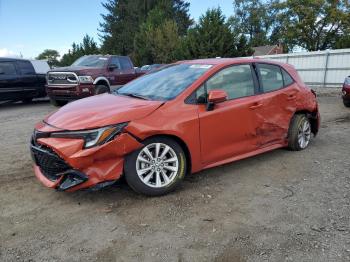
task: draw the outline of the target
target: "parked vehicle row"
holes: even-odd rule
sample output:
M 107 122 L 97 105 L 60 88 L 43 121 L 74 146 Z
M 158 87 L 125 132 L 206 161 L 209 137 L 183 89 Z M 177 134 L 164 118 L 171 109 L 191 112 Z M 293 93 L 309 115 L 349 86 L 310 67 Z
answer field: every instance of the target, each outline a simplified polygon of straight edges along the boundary
M 79 100 L 64 106 L 36 125 L 31 144 L 31 148 L 36 176 L 45 186 L 63 191 L 74 191 L 86 188 L 99 188 L 112 184 L 123 175 L 130 186 L 137 192 L 154 196 L 168 193 L 177 187 L 186 174 L 227 163 L 282 147 L 286 147 L 297 151 L 307 148 L 313 135 L 317 134 L 320 124 L 320 117 L 315 93 L 304 84 L 293 67 L 285 64 L 254 59 L 207 59 L 180 62 L 137 79 L 125 85 L 116 92 Z M 78 81 L 79 77 L 85 76 L 91 87 L 93 83 L 90 70 L 85 68 L 77 74 L 67 75 L 65 79 L 53 78 L 49 81 L 66 81 Z M 96 58 L 109 71 L 112 63 Z
M 33 61 L 21 59 L 5 58 L 0 58 L 0 101 L 5 101 L 10 100 L 28 102 L 35 98 L 45 97 L 46 95 L 45 87 L 46 83 L 46 72 L 50 69 L 48 65 L 45 61 Z
M 56 106 L 61 106 L 70 101 L 90 96 L 109 92 L 119 87 L 144 74 L 143 72 L 140 72 L 135 69 L 132 62 L 129 57 L 109 55 L 105 56 L 99 55 L 82 56 L 81 58 L 68 67 L 58 68 L 48 71 L 47 80 L 47 92 L 52 104 Z

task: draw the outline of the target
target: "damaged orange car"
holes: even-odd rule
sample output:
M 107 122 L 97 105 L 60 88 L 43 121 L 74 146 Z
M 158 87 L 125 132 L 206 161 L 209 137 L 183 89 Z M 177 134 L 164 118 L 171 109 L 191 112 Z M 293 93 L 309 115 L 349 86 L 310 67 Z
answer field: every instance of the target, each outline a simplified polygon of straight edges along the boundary
M 320 119 L 316 94 L 304 84 L 293 67 L 289 65 L 257 59 L 208 59 L 179 62 L 163 69 L 130 82 L 116 92 L 83 99 L 66 105 L 36 125 L 31 144 L 31 151 L 35 163 L 34 168 L 37 178 L 48 187 L 64 191 L 73 191 L 86 188 L 101 188 L 116 182 L 123 174 L 131 188 L 140 193 L 153 196 L 165 194 L 175 189 L 187 174 L 252 156 L 279 148 L 286 147 L 296 151 L 304 149 L 308 146 L 313 135 L 317 134 L 320 124 Z

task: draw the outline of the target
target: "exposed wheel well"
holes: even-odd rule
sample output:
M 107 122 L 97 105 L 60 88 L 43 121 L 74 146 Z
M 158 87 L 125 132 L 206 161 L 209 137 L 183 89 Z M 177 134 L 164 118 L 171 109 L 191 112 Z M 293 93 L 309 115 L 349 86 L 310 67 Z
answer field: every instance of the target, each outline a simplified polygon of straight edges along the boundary
M 100 80 L 94 85 L 96 86 L 100 85 L 104 85 L 104 86 L 108 87 L 108 88 L 110 92 L 110 88 L 108 83 L 104 80 Z
M 311 130 L 314 135 L 316 136 L 318 132 L 318 127 L 317 112 L 313 112 L 306 110 L 300 110 L 294 113 L 296 114 L 293 115 L 301 114 L 306 115 L 310 121 L 311 126 Z
M 145 138 L 148 139 L 158 137 L 166 137 L 174 140 L 180 145 L 183 150 L 184 151 L 187 162 L 187 167 L 186 174 L 190 174 L 192 169 L 191 156 L 190 152 L 185 142 L 180 138 L 174 135 L 155 135 L 153 136 Z

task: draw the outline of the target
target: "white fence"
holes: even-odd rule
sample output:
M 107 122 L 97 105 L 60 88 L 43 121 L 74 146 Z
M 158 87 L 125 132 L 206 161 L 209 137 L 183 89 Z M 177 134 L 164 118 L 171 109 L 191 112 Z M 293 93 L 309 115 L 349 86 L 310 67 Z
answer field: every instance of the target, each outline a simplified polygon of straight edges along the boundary
M 315 85 L 323 87 L 338 87 L 342 85 L 346 77 L 350 75 L 350 49 L 339 49 L 337 50 L 322 51 L 299 53 L 283 54 L 279 55 L 257 56 L 264 59 L 275 60 L 281 62 L 288 63 L 292 65 L 296 68 L 304 82 L 309 85 Z

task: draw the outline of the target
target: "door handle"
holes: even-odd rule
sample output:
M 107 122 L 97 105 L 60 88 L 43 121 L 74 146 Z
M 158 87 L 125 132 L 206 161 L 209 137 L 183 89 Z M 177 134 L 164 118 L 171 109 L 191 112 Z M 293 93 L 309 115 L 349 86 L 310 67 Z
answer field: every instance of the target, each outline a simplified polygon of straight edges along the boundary
M 254 110 L 261 107 L 262 105 L 262 103 L 254 103 L 253 105 L 249 107 L 251 110 Z
M 289 95 L 287 99 L 287 100 L 291 101 L 289 100 L 295 100 L 296 99 L 296 95 L 292 94 L 294 95 Z

